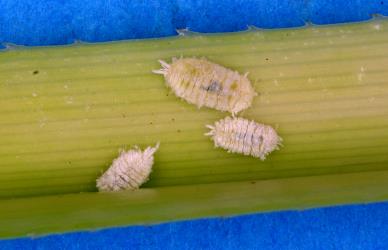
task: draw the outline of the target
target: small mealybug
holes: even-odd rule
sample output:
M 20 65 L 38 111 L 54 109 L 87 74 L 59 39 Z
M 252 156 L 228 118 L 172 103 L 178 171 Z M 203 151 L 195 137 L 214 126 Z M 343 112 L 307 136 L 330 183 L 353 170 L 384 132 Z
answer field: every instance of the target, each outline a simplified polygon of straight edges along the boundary
M 216 122 L 214 126 L 209 125 L 205 126 L 211 130 L 204 135 L 211 136 L 215 144 L 215 147 L 220 147 L 225 149 L 229 152 L 236 153 L 241 153 L 245 155 L 249 155 L 260 158 L 261 160 L 265 160 L 266 156 L 271 152 L 278 149 L 281 144 L 282 140 L 271 126 L 257 123 L 254 121 L 250 121 L 243 118 L 228 117 Z
M 227 111 L 234 115 L 241 111 L 250 107 L 254 98 L 257 94 L 253 88 L 250 81 L 247 76 L 249 74 L 241 75 L 237 72 L 202 58 L 203 59 L 191 58 L 181 58 L 179 59 L 173 58 L 171 64 L 166 63 L 165 61 L 159 60 L 160 64 L 162 65 L 162 69 L 157 70 L 153 70 L 153 72 L 164 76 L 168 86 L 170 86 L 177 96 L 185 100 L 189 103 L 197 105 L 200 108 L 204 106 L 222 111 Z
M 147 181 L 151 172 L 154 161 L 153 155 L 159 147 L 159 143 L 157 143 L 155 147 L 148 147 L 142 152 L 137 146 L 133 149 L 126 152 L 124 151 L 115 159 L 110 167 L 101 177 L 97 179 L 96 184 L 99 191 L 109 191 L 130 190 L 134 190 L 138 188 Z

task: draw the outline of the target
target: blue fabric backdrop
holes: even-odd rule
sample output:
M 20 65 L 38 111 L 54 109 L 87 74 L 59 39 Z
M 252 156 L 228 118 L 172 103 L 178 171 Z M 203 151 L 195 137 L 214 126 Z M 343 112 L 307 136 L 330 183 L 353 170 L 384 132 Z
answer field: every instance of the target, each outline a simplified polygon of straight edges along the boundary
M 0 43 L 11 43 L 21 45 L 49 45 L 68 44 L 78 40 L 91 42 L 138 38 L 170 36 L 176 34 L 176 29 L 185 28 L 200 32 L 218 32 L 243 30 L 249 25 L 265 28 L 292 27 L 301 26 L 308 22 L 323 24 L 367 20 L 375 13 L 388 15 L 388 0 L 244 0 L 150 0 L 146 1 L 124 0 L 0 0 Z M 294 211 L 270 213 L 219 219 L 208 219 L 149 226 L 139 226 L 98 231 L 57 235 L 34 239 L 29 238 L 0 241 L 0 249 L 210 249 L 378 249 L 388 249 L 388 203 L 315 209 L 300 212 Z
M 202 249 L 264 249 L 277 250 L 281 249 L 300 250 L 382 250 L 388 249 L 388 203 L 314 209 L 310 210 L 281 212 L 242 216 L 231 218 L 205 219 L 182 222 L 170 223 L 152 226 L 138 226 L 110 229 L 94 232 L 74 233 L 50 236 L 34 239 L 21 239 L 0 241 L 0 250 L 17 249 L 108 249 L 171 249 L 178 250 L 191 249 L 195 250 Z
M 137 1 L 127 0 L 0 0 L 0 41 L 22 45 L 44 45 L 67 44 L 79 40 L 91 42 L 136 38 L 158 37 L 174 35 L 176 29 L 185 28 L 200 32 L 211 32 L 236 31 L 246 29 L 247 25 L 253 25 L 264 28 L 272 28 L 302 26 L 307 21 L 320 24 L 365 20 L 370 18 L 374 13 L 388 14 L 388 0 L 294 0 L 290 1 L 282 0 L 150 0 Z

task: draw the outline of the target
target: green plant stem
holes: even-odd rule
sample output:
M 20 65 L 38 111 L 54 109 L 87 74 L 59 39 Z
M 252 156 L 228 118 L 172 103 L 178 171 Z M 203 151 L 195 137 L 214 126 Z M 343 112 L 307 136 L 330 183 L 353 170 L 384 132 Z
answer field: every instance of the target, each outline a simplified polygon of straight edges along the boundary
M 133 224 L 151 223 L 200 217 L 232 215 L 254 212 L 384 200 L 388 198 L 388 54 L 388 21 L 383 19 L 364 23 L 267 31 L 252 31 L 229 34 L 209 35 L 194 34 L 187 36 L 162 39 L 43 48 L 20 48 L 0 53 L 0 237 L 11 237 Z M 229 114 L 204 108 L 199 109 L 178 99 L 166 88 L 163 78 L 150 72 L 159 68 L 158 59 L 169 61 L 178 56 L 201 56 L 242 73 L 248 72 L 258 94 L 251 108 L 241 113 L 243 117 L 274 126 L 284 141 L 284 147 L 273 153 L 264 161 L 214 148 L 213 142 L 203 135 L 207 131 L 205 124 L 211 124 Z M 139 191 L 102 194 L 96 193 L 95 181 L 124 147 L 156 145 L 157 140 L 161 142 L 150 181 Z
M 16 199 L 0 201 L 0 237 L 5 238 L 20 236 L 33 236 L 78 230 L 87 230 L 111 226 L 121 226 L 131 224 L 139 225 L 192 218 L 222 216 L 286 209 L 298 209 L 347 203 L 361 203 L 388 199 L 388 171 L 381 171 L 377 172 L 357 173 L 338 175 L 301 177 L 286 179 L 279 179 L 245 182 L 218 183 L 172 187 L 145 188 L 137 191 L 128 191 L 113 193 L 86 193 Z
M 145 187 L 170 186 L 220 182 L 228 182 L 380 170 L 388 170 L 388 70 L 388 56 L 382 51 L 388 51 L 388 22 L 384 20 L 356 24 L 270 31 L 255 31 L 215 35 L 194 34 L 186 37 L 100 44 L 12 50 L 0 53 L 0 198 L 20 197 L 79 192 L 95 191 L 95 180 L 110 164 L 121 149 L 138 145 L 142 147 L 161 142 L 151 179 Z M 213 142 L 203 135 L 208 130 L 204 127 L 229 114 L 203 108 L 199 110 L 174 96 L 167 88 L 162 77 L 150 72 L 159 68 L 158 59 L 169 61 L 175 56 L 204 56 L 213 61 L 241 72 L 248 72 L 258 94 L 251 108 L 241 113 L 241 116 L 274 126 L 284 140 L 284 147 L 270 155 L 266 161 L 227 152 L 213 147 Z

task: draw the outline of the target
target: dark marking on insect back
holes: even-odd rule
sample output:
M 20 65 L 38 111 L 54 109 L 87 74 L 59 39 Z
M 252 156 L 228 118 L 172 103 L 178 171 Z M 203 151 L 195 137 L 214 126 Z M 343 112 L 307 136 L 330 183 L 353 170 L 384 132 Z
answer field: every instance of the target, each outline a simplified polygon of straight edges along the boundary
M 34 70 L 33 73 L 33 75 L 36 75 L 40 72 L 38 70 Z
M 209 92 L 217 92 L 217 93 L 221 91 L 222 91 L 222 87 L 221 84 L 215 81 L 211 82 L 208 86 L 201 86 L 201 89 L 205 90 Z
M 235 81 L 231 84 L 230 89 L 234 91 L 238 88 L 238 83 L 239 82 Z

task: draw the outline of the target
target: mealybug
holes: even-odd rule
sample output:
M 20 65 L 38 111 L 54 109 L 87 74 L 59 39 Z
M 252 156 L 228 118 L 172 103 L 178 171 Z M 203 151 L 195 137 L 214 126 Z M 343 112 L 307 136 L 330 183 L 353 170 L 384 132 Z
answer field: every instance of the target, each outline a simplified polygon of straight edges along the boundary
M 269 153 L 279 148 L 282 140 L 271 126 L 261 124 L 242 118 L 235 118 L 227 117 L 217 122 L 216 121 L 215 126 L 207 125 L 207 127 L 212 130 L 204 135 L 212 137 L 216 147 L 221 147 L 232 153 L 242 153 L 245 155 L 250 155 L 264 160 Z
M 204 106 L 222 111 L 228 111 L 234 115 L 243 110 L 250 107 L 253 99 L 257 94 L 254 90 L 246 74 L 242 75 L 235 71 L 226 68 L 215 63 L 210 62 L 206 59 L 186 58 L 177 59 L 173 58 L 172 63 L 169 64 L 161 60 L 159 60 L 163 68 L 159 70 L 153 70 L 154 73 L 164 75 L 166 82 L 170 86 L 177 96 L 187 101 L 200 107 Z
M 108 191 L 129 190 L 133 190 L 138 188 L 147 181 L 152 169 L 152 167 L 154 160 L 153 154 L 156 152 L 159 146 L 159 142 L 155 147 L 147 147 L 143 152 L 138 148 L 133 149 L 126 152 L 124 151 L 115 159 L 109 169 L 96 181 L 99 191 Z

